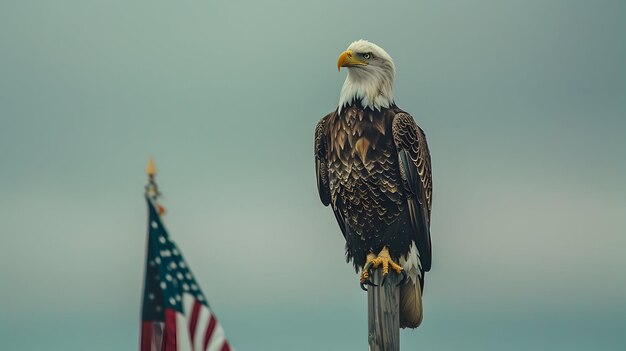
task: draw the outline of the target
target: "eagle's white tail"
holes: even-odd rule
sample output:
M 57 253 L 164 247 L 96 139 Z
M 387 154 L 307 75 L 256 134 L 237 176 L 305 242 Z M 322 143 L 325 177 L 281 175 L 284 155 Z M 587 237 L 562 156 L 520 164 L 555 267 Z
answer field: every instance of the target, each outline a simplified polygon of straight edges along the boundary
M 419 280 L 421 276 L 421 265 L 419 256 L 419 252 L 414 242 L 413 242 L 406 257 L 400 257 L 399 263 L 408 275 L 407 282 L 400 287 L 400 303 L 399 307 L 400 313 L 400 328 L 415 328 L 419 326 L 423 318 L 421 285 Z
M 421 289 L 418 277 L 415 271 L 409 271 L 406 284 L 402 285 L 400 288 L 400 303 L 399 307 L 400 311 L 400 328 L 417 328 L 421 323 L 423 315 Z

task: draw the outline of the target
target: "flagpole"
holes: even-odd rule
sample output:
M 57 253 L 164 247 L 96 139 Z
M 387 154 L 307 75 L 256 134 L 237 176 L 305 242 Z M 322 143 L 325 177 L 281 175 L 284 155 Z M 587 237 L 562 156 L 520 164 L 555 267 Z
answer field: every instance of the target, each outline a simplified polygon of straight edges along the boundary
M 154 159 L 151 155 L 148 160 L 146 168 L 146 172 L 148 176 L 148 183 L 146 186 L 146 195 L 152 198 L 158 196 L 158 189 L 157 185 L 155 181 L 156 169 Z

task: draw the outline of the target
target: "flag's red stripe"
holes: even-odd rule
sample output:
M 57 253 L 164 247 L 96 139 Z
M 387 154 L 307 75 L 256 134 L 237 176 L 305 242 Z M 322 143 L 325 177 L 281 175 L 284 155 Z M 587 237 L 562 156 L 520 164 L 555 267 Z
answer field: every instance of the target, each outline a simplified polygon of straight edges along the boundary
M 164 338 L 163 351 L 177 351 L 177 344 L 176 311 L 172 309 L 168 308 L 165 311 L 165 333 Z
M 217 324 L 217 320 L 213 314 L 211 314 L 211 317 L 205 333 L 203 346 L 202 350 L 206 350 Z
M 151 349 L 151 345 L 153 326 L 153 322 L 151 321 L 143 321 L 142 323 L 141 338 L 141 343 L 140 350 L 143 351 L 152 351 Z
M 229 344 L 228 341 L 225 341 L 220 350 L 221 351 L 230 351 L 231 349 Z
M 189 321 L 189 333 L 192 345 L 193 347 L 193 343 L 195 338 L 196 329 L 200 312 L 202 305 L 195 300 L 194 301 Z
M 162 347 L 163 339 L 163 329 L 164 323 L 159 321 L 142 321 L 141 340 L 140 351 L 161 351 Z

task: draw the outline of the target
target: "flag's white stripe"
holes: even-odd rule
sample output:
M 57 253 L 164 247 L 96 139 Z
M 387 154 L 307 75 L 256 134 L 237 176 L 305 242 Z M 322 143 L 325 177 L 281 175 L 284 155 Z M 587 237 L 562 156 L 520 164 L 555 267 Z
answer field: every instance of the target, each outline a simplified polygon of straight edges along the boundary
M 204 344 L 204 337 L 210 318 L 210 313 L 208 309 L 203 305 L 200 309 L 195 333 L 192 337 L 194 341 L 195 351 L 203 351 L 202 348 Z
M 209 343 L 207 347 L 207 351 L 219 351 L 223 344 L 225 340 L 225 336 L 223 328 L 221 326 L 218 321 L 212 336 Z
M 152 324 L 151 345 L 151 350 L 161 350 L 162 348 L 163 336 L 164 324 L 166 323 L 160 322 L 153 322 Z
M 192 295 L 185 293 L 183 295 L 183 310 L 186 317 L 188 321 L 190 320 L 191 316 L 191 314 L 194 302 L 194 299 Z
M 185 315 L 181 314 L 177 312 L 176 315 L 177 342 L 177 351 L 193 351 L 190 341 L 190 337 L 188 329 L 188 324 Z
M 184 292 L 183 297 L 183 306 L 185 314 L 187 331 L 186 334 L 189 336 L 190 340 L 193 340 L 192 348 L 199 351 L 202 347 L 202 345 L 198 346 L 197 347 L 196 336 L 199 332 L 199 328 L 202 321 L 202 315 L 201 310 L 197 317 L 196 326 L 193 336 L 189 334 L 189 327 L 191 322 L 192 312 L 195 302 L 196 301 L 192 295 Z

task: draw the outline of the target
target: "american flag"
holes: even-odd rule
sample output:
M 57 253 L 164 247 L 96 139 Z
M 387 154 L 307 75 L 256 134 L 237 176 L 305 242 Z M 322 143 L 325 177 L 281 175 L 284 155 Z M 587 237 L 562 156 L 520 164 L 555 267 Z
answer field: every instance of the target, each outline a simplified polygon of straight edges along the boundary
M 200 351 L 228 351 L 232 350 L 222 328 L 208 304 L 180 250 L 170 238 L 161 220 L 155 197 L 146 196 L 149 210 L 147 259 L 145 277 L 143 302 L 140 351 L 181 351 L 185 350 Z

